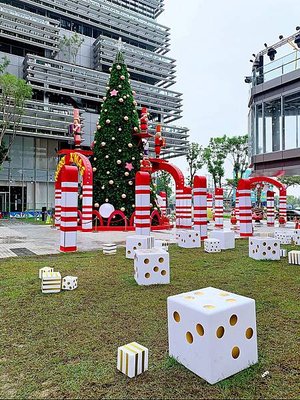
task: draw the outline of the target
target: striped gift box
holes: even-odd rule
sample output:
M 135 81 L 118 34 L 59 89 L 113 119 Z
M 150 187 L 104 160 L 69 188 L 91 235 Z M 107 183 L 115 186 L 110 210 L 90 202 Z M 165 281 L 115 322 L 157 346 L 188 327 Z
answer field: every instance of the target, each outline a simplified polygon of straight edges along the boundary
M 290 251 L 288 254 L 288 260 L 289 264 L 291 264 L 300 265 L 300 251 Z
M 117 365 L 117 369 L 126 375 L 130 378 L 135 377 L 148 370 L 148 349 L 145 347 L 135 342 L 133 342 L 126 345 L 122 346 L 118 348 Z
M 61 291 L 61 274 L 58 272 L 44 272 L 42 278 L 42 283 L 41 285 L 42 293 L 57 293 Z
M 117 250 L 117 245 L 115 244 L 104 244 L 103 247 L 103 254 L 108 255 L 112 255 L 116 254 Z

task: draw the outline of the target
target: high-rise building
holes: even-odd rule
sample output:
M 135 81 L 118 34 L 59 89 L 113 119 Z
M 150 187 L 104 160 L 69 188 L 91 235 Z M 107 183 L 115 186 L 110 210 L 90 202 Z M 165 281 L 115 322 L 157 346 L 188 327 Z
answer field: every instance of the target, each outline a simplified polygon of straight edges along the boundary
M 253 61 L 252 76 L 246 77 L 245 82 L 250 83 L 251 87 L 249 106 L 249 128 L 251 139 L 252 162 L 254 175 L 276 176 L 281 175 L 300 175 L 300 58 L 299 54 L 300 38 L 300 31 L 286 38 L 281 38 L 279 42 L 265 48 L 258 53 Z
M 26 102 L 25 111 L 13 146 L 11 150 L 9 162 L 5 162 L 0 173 L 0 211 L 22 211 L 30 209 L 40 209 L 44 206 L 51 208 L 54 203 L 54 177 L 57 160 L 57 150 L 73 145 L 73 139 L 68 133 L 68 128 L 73 119 L 73 109 L 79 109 L 83 128 L 84 147 L 88 147 L 92 142 L 102 99 L 106 91 L 110 67 L 117 51 L 119 38 L 123 39 L 123 51 L 131 77 L 131 84 L 136 93 L 137 107 L 148 107 L 153 123 L 150 127 L 154 134 L 156 123 L 161 122 L 167 145 L 161 155 L 166 159 L 186 154 L 188 141 L 188 128 L 178 127 L 176 121 L 182 117 L 182 95 L 170 88 L 176 81 L 176 61 L 168 56 L 170 48 L 170 29 L 158 23 L 156 19 L 163 12 L 164 0 L 5 0 L 0 2 L 0 58 L 7 56 L 10 62 L 8 72 L 14 74 L 30 83 L 34 92 L 32 100 Z M 70 39 L 77 33 L 82 42 L 77 52 L 70 44 Z M 150 142 L 150 150 L 154 151 L 154 144 Z

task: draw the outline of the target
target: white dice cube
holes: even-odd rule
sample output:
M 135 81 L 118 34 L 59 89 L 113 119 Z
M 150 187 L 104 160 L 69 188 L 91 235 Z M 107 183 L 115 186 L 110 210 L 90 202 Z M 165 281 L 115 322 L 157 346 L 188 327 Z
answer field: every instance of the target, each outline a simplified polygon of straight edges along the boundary
M 300 251 L 290 251 L 288 254 L 288 260 L 289 264 L 291 264 L 300 265 Z
M 156 248 L 151 249 L 139 250 L 135 250 L 134 267 L 134 277 L 138 285 L 143 285 L 166 284 L 170 284 L 170 274 L 169 257 L 169 253 L 162 249 Z
M 168 241 L 155 239 L 154 242 L 154 247 L 157 248 L 161 248 L 165 250 L 166 251 L 168 251 L 169 242 Z
M 280 240 L 275 239 L 271 238 L 266 238 L 251 237 L 249 240 L 249 257 L 258 260 L 280 260 Z
M 235 247 L 235 233 L 231 231 L 217 230 L 215 230 L 210 233 L 210 238 L 217 239 L 220 241 L 220 246 L 221 250 L 232 249 L 236 248 Z
M 117 245 L 113 243 L 109 243 L 111 244 L 104 244 L 103 247 L 103 254 L 106 255 L 115 255 L 117 252 Z
M 168 323 L 169 355 L 173 357 L 187 368 L 211 384 L 218 382 L 258 362 L 256 323 L 255 300 L 210 287 L 169 297 L 167 301 L 168 305 Z
M 126 258 L 130 259 L 134 259 L 134 255 L 136 250 L 139 249 L 150 249 L 154 247 L 154 237 L 152 236 L 134 235 L 132 236 L 128 236 L 126 239 Z
M 58 272 L 44 272 L 42 276 L 41 283 L 41 287 L 42 293 L 59 293 L 61 290 L 61 274 Z
M 118 348 L 117 363 L 117 369 L 126 375 L 130 378 L 135 377 L 148 370 L 148 349 L 145 347 L 135 342 L 133 342 L 126 345 L 122 346 Z
M 200 232 L 193 230 L 180 230 L 177 232 L 177 236 L 178 246 L 184 248 L 197 248 L 201 247 L 201 239 Z
M 294 234 L 293 233 L 292 231 L 275 231 L 274 236 L 274 238 L 280 240 L 281 245 L 282 244 L 286 244 L 287 245 L 292 243 L 292 239 Z
M 39 279 L 42 279 L 42 277 L 44 273 L 54 272 L 54 268 L 46 267 L 39 269 Z
M 72 291 L 70 290 L 75 290 L 78 286 L 78 277 L 72 276 L 67 276 L 62 279 L 62 289 L 65 290 Z
M 217 239 L 204 239 L 204 248 L 205 252 L 212 253 L 221 252 L 220 241 Z

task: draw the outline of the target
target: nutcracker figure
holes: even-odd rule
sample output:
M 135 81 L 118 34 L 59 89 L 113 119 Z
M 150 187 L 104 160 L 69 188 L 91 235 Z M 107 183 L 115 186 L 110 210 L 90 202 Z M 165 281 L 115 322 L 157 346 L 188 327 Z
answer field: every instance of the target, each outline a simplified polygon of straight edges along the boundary
M 81 135 L 81 127 L 80 120 L 78 119 L 74 119 L 73 128 L 73 132 L 74 138 L 75 148 L 77 148 L 81 146 L 81 142 L 83 141 Z
M 148 115 L 147 108 L 145 107 L 143 107 L 141 111 L 140 126 L 141 133 L 148 133 Z
M 143 152 L 145 158 L 146 156 L 146 159 L 149 155 L 149 143 L 147 139 L 143 138 L 142 140 Z
M 164 138 L 162 137 L 161 130 L 161 125 L 157 125 L 156 129 L 155 140 L 155 150 L 156 158 L 158 158 L 160 157 L 161 147 L 165 147 L 166 143 Z

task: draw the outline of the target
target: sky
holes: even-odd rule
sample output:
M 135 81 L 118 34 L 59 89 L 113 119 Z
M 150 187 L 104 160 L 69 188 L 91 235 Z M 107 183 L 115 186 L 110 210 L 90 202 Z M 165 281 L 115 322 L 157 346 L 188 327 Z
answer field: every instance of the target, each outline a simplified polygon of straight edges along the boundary
M 300 2 L 295 0 L 165 0 L 165 12 L 158 18 L 158 22 L 171 28 L 171 50 L 167 55 L 177 60 L 177 83 L 169 89 L 183 93 L 183 118 L 174 123 L 190 128 L 190 141 L 194 141 L 207 146 L 210 137 L 226 135 L 242 135 L 248 133 L 248 115 L 249 85 L 244 82 L 244 77 L 251 74 L 252 65 L 249 61 L 253 53 L 257 53 L 264 48 L 264 42 L 270 45 L 277 42 L 280 34 L 285 37 L 294 33 L 296 25 L 300 25 Z M 186 172 L 186 164 L 182 158 L 173 161 Z

